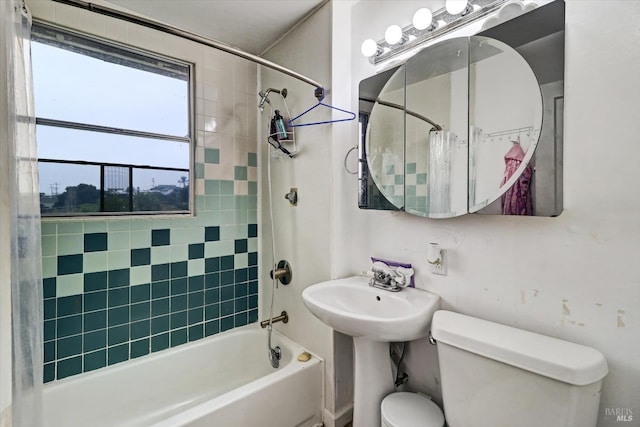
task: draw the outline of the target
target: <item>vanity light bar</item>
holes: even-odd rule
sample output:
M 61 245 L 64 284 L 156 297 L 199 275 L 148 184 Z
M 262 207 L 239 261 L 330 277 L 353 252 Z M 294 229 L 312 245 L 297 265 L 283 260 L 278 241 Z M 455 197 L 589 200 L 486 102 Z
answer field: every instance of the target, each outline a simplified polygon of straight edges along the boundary
M 390 44 L 383 38 L 377 42 L 377 50 L 370 49 L 374 54 L 369 57 L 370 64 L 377 65 L 396 56 L 409 51 L 435 38 L 439 37 L 456 30 L 472 22 L 496 11 L 509 0 L 474 0 L 468 4 L 473 7 L 473 10 L 463 15 L 452 15 L 444 8 L 434 12 L 432 17 L 435 28 L 430 27 L 422 30 L 416 29 L 412 23 L 402 29 L 403 42 L 396 44 Z

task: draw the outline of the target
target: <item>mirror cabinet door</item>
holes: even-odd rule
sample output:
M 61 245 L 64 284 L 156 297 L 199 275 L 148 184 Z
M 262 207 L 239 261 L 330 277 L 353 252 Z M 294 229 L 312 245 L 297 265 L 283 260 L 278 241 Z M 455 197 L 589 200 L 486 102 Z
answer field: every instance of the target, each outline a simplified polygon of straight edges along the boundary
M 406 62 L 406 108 L 405 123 L 406 129 L 405 200 L 405 210 L 410 213 L 426 217 L 443 218 L 462 215 L 467 212 L 467 161 L 468 39 L 464 37 L 447 40 L 426 48 Z
M 469 97 L 469 132 L 470 136 L 469 179 L 469 212 L 475 212 L 499 199 L 501 203 L 492 205 L 498 208 L 493 214 L 520 215 L 532 215 L 532 201 L 531 186 L 534 170 L 530 162 L 537 145 L 542 122 L 542 99 L 537 79 L 528 64 L 517 51 L 500 41 L 481 36 L 472 36 L 470 40 Z
M 405 156 L 404 143 L 405 67 L 401 66 L 386 71 L 361 82 L 359 92 L 360 141 L 359 148 L 359 207 L 365 209 L 402 210 L 405 202 L 404 181 L 404 172 Z

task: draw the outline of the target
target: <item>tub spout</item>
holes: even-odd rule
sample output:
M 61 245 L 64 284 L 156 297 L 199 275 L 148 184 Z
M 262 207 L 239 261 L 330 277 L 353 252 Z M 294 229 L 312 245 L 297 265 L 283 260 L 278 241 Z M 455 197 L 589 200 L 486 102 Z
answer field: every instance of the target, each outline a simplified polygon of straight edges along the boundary
M 284 323 L 288 323 L 289 317 L 288 319 L 288 315 L 286 311 L 282 311 L 280 315 L 272 318 L 270 323 L 276 323 L 281 321 Z M 269 319 L 267 319 L 260 322 L 260 327 L 265 328 L 270 324 Z

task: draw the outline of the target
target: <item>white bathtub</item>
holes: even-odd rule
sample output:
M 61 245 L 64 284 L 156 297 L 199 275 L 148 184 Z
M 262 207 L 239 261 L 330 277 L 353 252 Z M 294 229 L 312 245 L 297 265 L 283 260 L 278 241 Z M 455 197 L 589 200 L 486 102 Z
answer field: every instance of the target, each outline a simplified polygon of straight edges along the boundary
M 179 426 L 240 427 L 266 426 L 281 427 L 312 426 L 321 421 L 323 363 L 315 357 L 307 362 L 299 362 L 296 357 L 305 350 L 290 340 L 274 331 L 273 344 L 281 347 L 283 353 L 279 369 L 273 369 L 268 360 L 266 331 L 252 324 L 168 350 L 85 374 L 47 384 L 44 389 L 44 427 L 175 427 Z

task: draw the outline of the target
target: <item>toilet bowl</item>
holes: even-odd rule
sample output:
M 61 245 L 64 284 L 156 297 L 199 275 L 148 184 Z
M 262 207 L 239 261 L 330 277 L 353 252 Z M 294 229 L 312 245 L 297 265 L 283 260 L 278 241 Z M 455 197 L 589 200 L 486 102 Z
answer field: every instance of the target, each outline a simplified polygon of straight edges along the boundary
M 383 399 L 381 406 L 381 427 L 443 427 L 445 419 L 443 414 L 439 407 L 429 399 L 424 396 L 415 393 L 403 392 L 397 392 L 389 395 Z
M 444 409 L 449 427 L 490 427 L 514 425 L 521 427 L 556 427 L 565 426 L 596 427 L 599 406 L 601 382 L 608 371 L 606 361 L 601 353 L 592 348 L 456 313 L 440 310 L 435 313 L 432 320 L 432 334 L 437 346 Z M 385 397 L 381 404 L 381 427 L 443 427 L 445 419 L 437 405 L 425 397 L 414 393 L 396 392 Z

